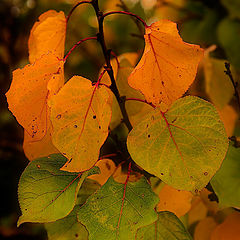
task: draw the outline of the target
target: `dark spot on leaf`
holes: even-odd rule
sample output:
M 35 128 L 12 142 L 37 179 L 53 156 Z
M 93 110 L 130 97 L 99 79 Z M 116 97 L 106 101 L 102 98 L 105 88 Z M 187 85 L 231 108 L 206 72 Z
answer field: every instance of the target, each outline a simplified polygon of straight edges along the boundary
M 75 237 L 78 237 L 78 234 L 76 232 Z
M 204 175 L 207 176 L 208 174 L 208 172 L 204 172 Z
M 40 169 L 40 165 L 36 165 L 38 169 Z
M 74 128 L 77 128 L 79 126 L 75 125 L 74 124 Z
M 160 30 L 158 27 L 157 30 Z
M 146 128 L 148 128 L 150 126 L 147 124 Z
M 99 129 L 101 129 L 101 126 L 99 126 Z
M 149 133 L 148 138 L 150 138 L 150 134 Z
M 106 163 L 106 166 L 109 171 L 111 168 L 112 167 L 108 164 L 110 163 Z
M 95 116 L 94 114 L 93 119 L 96 119 L 96 115 Z
M 193 179 L 193 176 L 190 176 L 190 179 Z
M 164 87 L 164 82 L 163 81 L 161 82 Z
M 164 175 L 164 173 L 159 173 L 162 175 Z
M 61 153 L 64 155 L 66 155 L 66 153 Z
M 61 118 L 61 114 L 59 114 L 55 117 L 58 119 L 60 119 Z
M 162 92 L 159 93 L 162 94 Z
M 193 192 L 198 193 L 198 189 L 194 189 L 196 190 Z
M 183 76 L 179 74 L 180 79 L 181 77 Z
M 27 209 L 24 210 L 27 211 Z
M 177 120 L 177 116 L 173 121 L 172 119 L 172 123 L 173 123 Z

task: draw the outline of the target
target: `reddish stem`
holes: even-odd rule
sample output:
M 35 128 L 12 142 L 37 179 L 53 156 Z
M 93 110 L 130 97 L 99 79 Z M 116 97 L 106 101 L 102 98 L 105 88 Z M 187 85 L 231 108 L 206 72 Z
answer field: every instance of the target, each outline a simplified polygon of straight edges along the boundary
M 124 184 L 124 190 L 123 195 L 121 208 L 119 217 L 118 222 L 117 229 L 119 229 L 121 218 L 123 210 L 124 202 L 126 196 L 126 192 L 127 184 L 128 183 L 131 171 L 131 163 L 130 161 L 128 168 L 128 172 L 127 177 Z
M 116 54 L 114 54 L 116 53 L 111 50 L 111 54 L 116 60 L 118 67 L 119 68 L 120 67 L 120 63 Z
M 74 49 L 82 43 L 89 40 L 94 40 L 92 39 L 97 40 L 97 37 L 88 37 L 86 38 L 85 38 L 79 41 L 75 44 L 74 45 L 69 51 L 63 59 L 64 63 L 65 62 Z
M 99 160 L 101 160 L 107 158 L 114 157 L 118 155 L 115 153 L 111 153 L 113 154 L 107 154 L 100 157 L 99 156 Z
M 145 100 L 136 98 L 126 98 L 125 101 L 131 100 L 136 101 L 142 102 L 147 104 L 154 108 L 156 108 L 156 106 L 154 104 L 150 103 Z
M 108 12 L 104 14 L 103 14 L 102 18 L 106 18 L 104 17 L 114 14 L 123 14 L 128 15 L 134 17 L 138 20 L 143 24 L 146 29 L 148 26 L 144 20 L 140 17 L 135 14 L 131 13 L 132 12 L 120 11 L 110 11 L 112 12 Z
M 93 2 L 91 1 L 81 1 L 77 3 L 70 11 L 66 19 L 67 24 L 69 20 L 69 19 L 71 16 L 73 12 L 76 8 L 82 4 L 87 3 L 91 4 Z

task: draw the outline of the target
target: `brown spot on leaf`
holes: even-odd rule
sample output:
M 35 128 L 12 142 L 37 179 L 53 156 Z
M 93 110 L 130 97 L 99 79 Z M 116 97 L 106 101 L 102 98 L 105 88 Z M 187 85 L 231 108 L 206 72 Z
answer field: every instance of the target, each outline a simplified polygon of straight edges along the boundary
M 204 172 L 204 175 L 207 176 L 208 174 L 208 172 Z
M 74 128 L 77 128 L 79 126 L 75 125 L 74 124 Z
M 60 119 L 61 118 L 61 114 L 59 114 L 55 117 L 58 119 Z
M 93 119 L 96 119 L 96 115 L 95 116 L 94 114 Z
M 39 170 L 41 166 L 40 165 L 36 165 Z

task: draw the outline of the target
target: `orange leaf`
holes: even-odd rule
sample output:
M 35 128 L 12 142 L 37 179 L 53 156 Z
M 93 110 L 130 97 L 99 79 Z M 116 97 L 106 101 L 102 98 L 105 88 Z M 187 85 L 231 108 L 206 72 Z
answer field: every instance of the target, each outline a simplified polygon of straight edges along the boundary
M 13 72 L 13 78 L 11 86 L 9 90 L 6 94 L 10 110 L 14 115 L 19 123 L 24 127 L 27 132 L 32 138 L 33 141 L 41 140 L 45 136 L 47 129 L 47 105 L 48 91 L 47 87 L 48 83 L 54 74 L 58 73 L 63 66 L 63 62 L 58 59 L 54 54 L 50 53 L 45 55 L 44 55 L 33 64 L 25 66 L 23 69 L 18 69 Z
M 180 217 L 184 215 L 190 210 L 191 206 L 191 201 L 194 195 L 190 192 L 182 190 L 178 190 L 168 185 L 165 185 L 161 190 L 159 194 L 159 198 L 160 200 L 157 206 L 157 211 L 168 211 L 173 212 L 176 216 Z
M 26 156 L 30 161 L 35 159 L 38 158 L 50 155 L 50 154 L 59 153 L 59 152 L 53 144 L 52 142 L 51 135 L 53 130 L 52 125 L 50 121 L 49 111 L 47 106 L 48 113 L 47 111 L 47 126 L 49 126 L 45 135 L 41 140 L 37 141 L 33 141 L 32 137 L 25 131 L 24 132 L 24 136 L 23 149 Z M 48 91 L 48 99 L 49 99 L 58 92 L 60 88 L 64 85 L 64 78 L 63 69 L 60 69 L 58 73 L 54 74 L 53 75 L 51 79 L 49 81 L 47 87 Z
M 100 174 L 95 174 L 88 177 L 89 178 L 96 181 L 101 185 L 104 185 L 105 183 L 108 179 L 114 172 L 116 168 L 116 167 L 113 161 L 109 159 L 103 159 L 99 161 L 98 161 L 96 165 L 94 166 L 98 166 L 100 169 Z
M 211 238 L 211 240 L 239 240 L 240 236 L 240 213 L 238 212 L 234 212 L 228 216 L 223 223 L 217 226 L 212 233 Z
M 146 46 L 142 58 L 130 76 L 128 80 L 130 86 L 141 91 L 144 95 L 147 101 L 152 103 L 158 105 L 162 102 L 169 105 L 184 94 L 192 83 L 196 75 L 198 64 L 203 56 L 203 50 L 199 46 L 190 44 L 183 42 L 179 34 L 175 23 L 167 20 L 161 20 L 154 23 L 150 26 L 146 28 L 145 41 Z
M 216 226 L 217 225 L 213 218 L 211 217 L 206 217 L 197 224 L 194 233 L 194 240 L 210 240 L 211 234 L 213 230 Z
M 29 60 L 31 64 L 36 60 L 40 58 L 44 53 L 45 55 L 49 51 L 53 52 L 58 58 L 62 59 L 64 55 L 64 50 L 66 30 L 66 20 L 65 16 L 63 12 L 57 12 L 53 10 L 49 10 L 41 15 L 38 22 L 35 23 L 31 31 L 28 43 L 29 51 Z

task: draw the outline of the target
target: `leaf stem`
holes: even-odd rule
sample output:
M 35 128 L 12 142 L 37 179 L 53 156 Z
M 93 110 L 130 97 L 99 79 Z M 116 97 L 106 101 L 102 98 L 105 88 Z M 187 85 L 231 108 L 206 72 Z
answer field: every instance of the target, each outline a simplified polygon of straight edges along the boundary
M 130 12 L 124 11 L 110 11 L 112 12 L 108 12 L 102 15 L 104 16 L 101 17 L 105 18 L 107 16 L 114 14 L 122 14 L 131 16 L 135 18 L 143 24 L 146 29 L 148 26 L 144 20 L 142 18 L 135 14 Z
M 69 51 L 63 59 L 64 63 L 65 62 L 74 49 L 80 45 L 82 43 L 89 40 L 97 40 L 97 39 L 96 35 L 95 37 L 88 37 L 83 39 L 79 41 L 75 44 L 74 45 Z
M 73 12 L 76 8 L 82 4 L 87 3 L 91 4 L 93 2 L 91 1 L 81 1 L 77 3 L 70 11 L 66 19 L 67 24 Z
M 116 82 L 114 76 L 112 67 L 110 62 L 111 50 L 107 49 L 104 36 L 103 25 L 104 16 L 102 12 L 100 11 L 98 3 L 98 0 L 92 0 L 92 5 L 95 11 L 97 18 L 99 31 L 97 35 L 97 39 L 101 46 L 104 57 L 106 62 L 107 70 L 109 76 L 111 80 L 111 84 L 110 88 L 111 90 L 114 94 L 117 100 L 121 110 L 123 117 L 123 121 L 126 125 L 129 131 L 133 130 L 132 129 L 132 126 L 129 120 L 128 115 L 126 111 L 125 104 L 125 97 L 120 95 L 119 91 L 116 85 Z
M 235 92 L 234 95 L 236 97 L 238 106 L 239 108 L 239 113 L 240 111 L 240 98 L 238 92 L 238 84 L 239 83 L 235 82 L 230 69 L 230 64 L 229 62 L 225 62 L 225 65 L 226 71 L 224 71 L 231 81 L 232 84 Z

